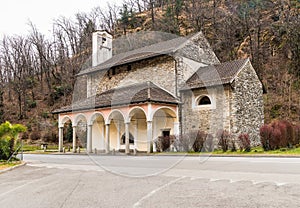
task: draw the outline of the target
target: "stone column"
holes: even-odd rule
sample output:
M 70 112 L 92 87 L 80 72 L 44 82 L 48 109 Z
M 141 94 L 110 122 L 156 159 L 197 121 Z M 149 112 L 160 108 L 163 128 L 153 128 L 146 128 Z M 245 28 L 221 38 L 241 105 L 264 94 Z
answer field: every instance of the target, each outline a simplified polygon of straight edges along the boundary
M 138 137 L 138 126 L 139 128 L 138 124 L 138 120 L 137 120 L 134 125 L 135 127 L 134 142 L 134 148 L 137 149 L 138 145 L 137 147 Z
M 87 132 L 87 151 L 88 153 L 92 153 L 92 125 L 88 125 Z
M 110 124 L 105 124 L 105 149 L 106 153 L 109 153 L 110 149 L 109 140 L 109 135 L 110 137 L 109 133 L 110 129 Z
M 63 127 L 59 127 L 59 140 L 58 151 L 61 152 L 63 151 Z
M 152 125 L 152 121 L 147 121 L 147 153 L 150 153 L 151 149 L 151 144 L 153 141 L 153 132 Z
M 127 122 L 129 123 L 125 123 L 125 153 L 128 154 L 129 154 L 129 124 L 131 123 Z
M 76 126 L 73 126 L 73 153 L 76 153 Z
M 121 140 L 120 142 L 121 136 L 120 134 L 121 130 L 121 126 L 122 122 L 118 121 L 117 124 L 117 150 L 121 149 L 120 148 L 120 146 Z

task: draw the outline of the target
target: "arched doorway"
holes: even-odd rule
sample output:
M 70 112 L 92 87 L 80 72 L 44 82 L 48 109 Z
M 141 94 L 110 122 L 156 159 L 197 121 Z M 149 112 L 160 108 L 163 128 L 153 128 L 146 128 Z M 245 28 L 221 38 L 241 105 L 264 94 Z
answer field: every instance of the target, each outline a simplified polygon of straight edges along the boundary
M 110 114 L 108 118 L 109 128 L 109 149 L 111 150 L 115 149 L 116 150 L 125 149 L 121 143 L 121 135 L 123 135 L 125 131 L 125 120 L 122 112 L 118 110 L 113 110 Z
M 147 120 L 146 115 L 143 109 L 138 107 L 134 108 L 129 112 L 130 125 L 129 128 L 130 133 L 133 134 L 134 140 L 133 148 L 134 148 L 140 151 L 147 151 Z
M 172 109 L 168 107 L 161 107 L 156 110 L 153 115 L 153 138 L 155 141 L 158 137 L 163 136 L 163 137 L 167 136 L 174 135 L 178 134 L 179 130 L 178 120 L 176 112 Z M 154 150 L 155 152 L 155 147 Z
M 86 117 L 82 114 L 80 114 L 75 117 L 74 126 L 76 126 L 76 132 L 75 130 L 77 141 L 77 146 L 81 147 L 82 148 L 87 148 L 87 121 Z
M 63 126 L 62 131 L 63 131 L 62 135 L 63 133 L 63 141 L 62 145 L 65 147 L 67 147 L 72 146 L 73 136 L 73 127 L 71 118 L 67 117 L 65 117 L 62 122 Z
M 104 152 L 105 150 L 105 121 L 104 116 L 100 113 L 96 112 L 91 118 L 92 132 L 92 147 L 93 151 L 95 148 L 97 151 Z

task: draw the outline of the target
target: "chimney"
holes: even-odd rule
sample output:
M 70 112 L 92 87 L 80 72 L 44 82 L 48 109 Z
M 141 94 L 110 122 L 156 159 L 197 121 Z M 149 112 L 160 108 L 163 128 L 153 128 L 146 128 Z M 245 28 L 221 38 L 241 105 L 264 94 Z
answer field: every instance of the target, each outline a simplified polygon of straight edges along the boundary
M 93 51 L 92 58 L 92 66 L 94 67 L 106 61 L 112 57 L 112 35 L 106 31 L 97 31 L 93 33 L 92 38 L 92 53 Z

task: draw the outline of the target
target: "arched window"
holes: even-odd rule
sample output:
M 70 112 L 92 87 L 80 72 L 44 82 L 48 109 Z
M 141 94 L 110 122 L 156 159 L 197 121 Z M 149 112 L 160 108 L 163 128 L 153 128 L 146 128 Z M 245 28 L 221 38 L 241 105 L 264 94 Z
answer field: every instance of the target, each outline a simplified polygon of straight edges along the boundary
M 200 98 L 198 102 L 198 105 L 210 105 L 211 103 L 211 101 L 209 97 L 208 96 L 204 96 Z
M 132 134 L 130 132 L 129 135 L 129 143 L 132 144 L 134 143 L 134 138 Z M 125 133 L 124 133 L 121 138 L 121 144 L 125 144 Z

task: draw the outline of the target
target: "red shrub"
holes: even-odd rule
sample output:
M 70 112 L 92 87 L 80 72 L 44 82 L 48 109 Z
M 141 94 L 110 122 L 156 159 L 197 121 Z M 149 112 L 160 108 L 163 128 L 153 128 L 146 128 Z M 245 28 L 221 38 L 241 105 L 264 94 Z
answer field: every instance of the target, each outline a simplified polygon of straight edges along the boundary
M 239 140 L 239 142 L 240 150 L 243 151 L 249 152 L 251 149 L 251 144 L 250 139 L 248 134 L 240 134 L 238 138 Z
M 270 150 L 282 148 L 290 148 L 300 143 L 300 126 L 298 125 L 294 125 L 287 121 L 275 121 L 271 123 L 272 124 L 262 126 L 260 130 L 261 142 L 265 150 Z
M 229 147 L 231 136 L 229 132 L 225 130 L 220 130 L 217 132 L 218 144 L 222 149 L 224 153 L 225 152 L 229 149 Z
M 273 129 L 271 136 L 270 143 L 269 142 L 270 146 L 270 150 L 280 149 L 279 148 L 283 146 L 280 146 L 281 142 L 280 141 L 282 137 L 282 133 L 281 133 L 280 129 L 275 129 L 277 128 Z
M 271 136 L 273 129 L 271 126 L 264 124 L 266 125 L 263 125 L 260 129 L 260 135 L 261 143 L 263 147 L 263 149 L 267 151 L 268 150 L 270 150 L 270 142 Z
M 273 149 L 277 149 L 281 147 L 288 147 L 288 136 L 286 122 L 282 121 L 275 121 L 271 124 L 273 128 L 272 139 L 272 143 L 271 148 Z
M 294 134 L 293 145 L 295 145 L 300 144 L 300 125 L 294 125 L 293 128 Z

